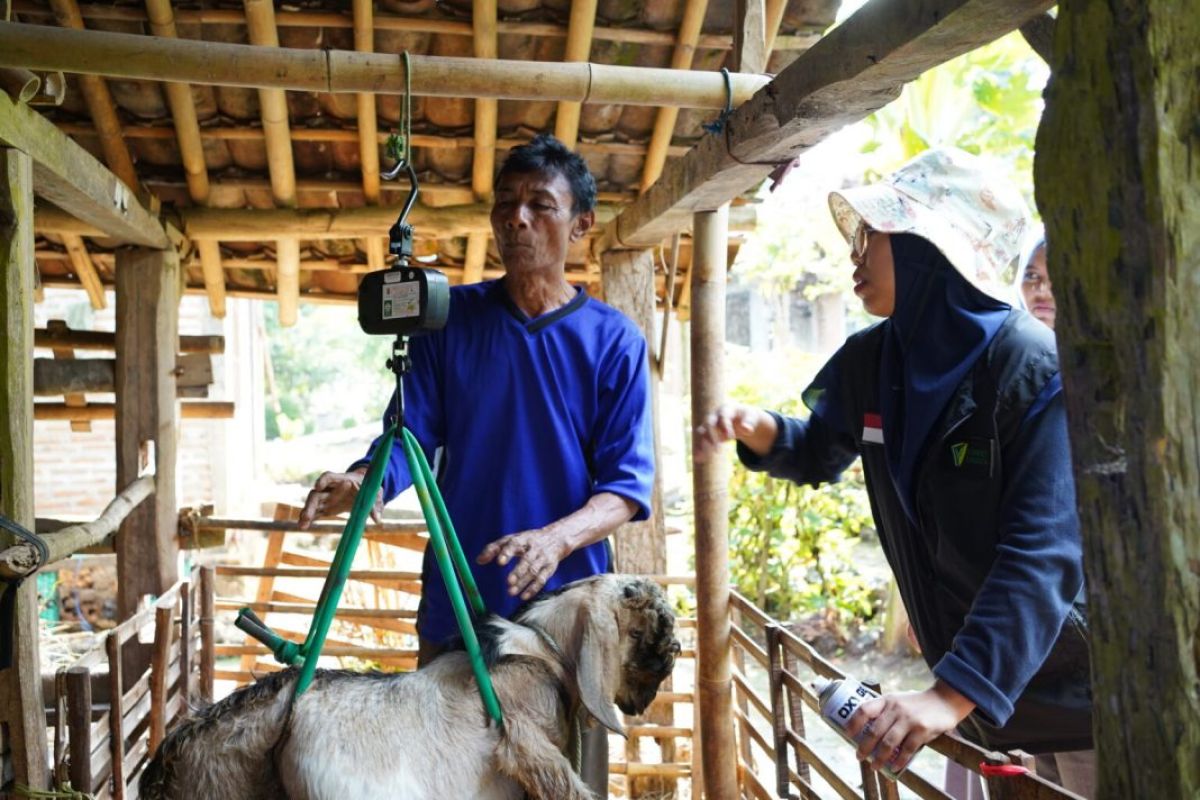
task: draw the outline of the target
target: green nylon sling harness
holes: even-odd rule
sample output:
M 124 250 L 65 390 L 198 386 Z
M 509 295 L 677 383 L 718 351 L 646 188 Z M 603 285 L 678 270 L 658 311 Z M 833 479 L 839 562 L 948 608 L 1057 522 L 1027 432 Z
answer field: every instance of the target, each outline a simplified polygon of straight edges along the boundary
M 388 366 L 397 377 L 395 420 L 378 443 L 350 513 L 315 610 L 312 624 L 303 645 L 288 641 L 271 630 L 249 607 L 240 609 L 236 622 L 237 627 L 267 646 L 281 664 L 301 667 L 294 694 L 297 698 L 310 686 L 330 626 L 333 620 L 359 544 L 398 436 L 424 515 L 438 567 L 443 578 L 487 714 L 498 726 L 503 724 L 501 709 L 482 655 L 471 617 L 482 618 L 487 612 L 425 454 L 414 435 L 404 426 L 403 377 L 411 367 L 407 336 L 399 335 L 395 340 Z M 405 266 L 412 251 L 412 227 L 405 222 L 419 192 L 416 174 L 411 162 L 411 65 L 406 51 L 404 55 L 406 87 L 401 117 L 401 134 L 389 137 L 388 148 L 398 164 L 382 177 L 390 180 L 407 171 L 412 190 L 391 232 L 390 252 L 398 256 L 398 265 Z M 463 586 L 470 603 L 470 611 L 463 595 Z

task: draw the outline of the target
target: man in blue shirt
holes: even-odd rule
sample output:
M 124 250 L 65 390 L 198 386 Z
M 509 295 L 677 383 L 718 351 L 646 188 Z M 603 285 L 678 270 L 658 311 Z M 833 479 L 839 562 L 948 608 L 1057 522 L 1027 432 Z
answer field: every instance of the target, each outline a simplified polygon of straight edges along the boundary
M 596 185 L 583 160 L 549 135 L 512 150 L 498 174 L 491 223 L 506 275 L 500 280 L 452 289 L 448 321 L 444 330 L 412 340 L 413 369 L 406 379 L 406 421 L 429 458 L 465 552 L 476 560 L 474 575 L 489 610 L 505 617 L 542 591 L 612 569 L 607 537 L 622 523 L 648 518 L 654 466 L 647 349 L 643 335 L 627 317 L 566 282 L 566 253 L 593 226 Z M 422 664 L 431 660 L 458 632 L 441 576 L 427 551 L 423 571 L 423 594 L 418 619 Z M 309 494 L 300 523 L 348 510 L 365 474 L 368 456 L 343 473 L 323 473 Z M 388 466 L 376 511 L 411 484 L 403 453 L 396 447 Z M 607 753 L 595 754 L 604 770 L 584 770 L 584 777 L 600 796 L 606 796 Z

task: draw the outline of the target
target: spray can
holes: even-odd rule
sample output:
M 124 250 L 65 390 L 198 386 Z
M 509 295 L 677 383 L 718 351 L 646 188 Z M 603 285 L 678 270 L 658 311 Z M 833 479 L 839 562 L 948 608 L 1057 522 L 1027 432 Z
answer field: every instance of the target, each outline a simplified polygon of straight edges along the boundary
M 856 739 L 852 739 L 846 732 L 845 728 L 863 703 L 880 695 L 848 675 L 845 679 L 827 679 L 819 677 L 811 684 L 818 695 L 818 703 L 822 717 L 848 741 L 857 745 L 868 729 L 863 730 Z M 899 774 L 890 767 L 886 765 L 879 771 L 891 780 L 896 780 Z

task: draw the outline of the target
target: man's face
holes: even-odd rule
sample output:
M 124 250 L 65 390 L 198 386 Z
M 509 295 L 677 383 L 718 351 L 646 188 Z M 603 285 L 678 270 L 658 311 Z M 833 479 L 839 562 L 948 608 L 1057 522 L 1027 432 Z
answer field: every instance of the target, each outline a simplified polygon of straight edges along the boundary
M 564 268 L 569 246 L 583 237 L 594 222 L 594 213 L 590 211 L 576 215 L 573 211 L 573 196 L 568 180 L 555 170 L 503 175 L 497 183 L 494 204 L 490 216 L 493 233 L 507 272 L 523 272 Z

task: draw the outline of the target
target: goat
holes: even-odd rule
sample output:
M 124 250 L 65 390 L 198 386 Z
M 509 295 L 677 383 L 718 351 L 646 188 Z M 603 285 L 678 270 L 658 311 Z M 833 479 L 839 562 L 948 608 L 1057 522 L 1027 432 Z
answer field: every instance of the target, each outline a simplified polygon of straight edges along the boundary
M 271 674 L 184 720 L 168 733 L 140 779 L 140 796 L 146 800 L 275 800 L 340 800 L 353 797 L 398 800 L 446 800 L 451 797 L 484 800 L 593 800 L 593 795 L 572 770 L 563 752 L 580 709 L 613 732 L 625 734 L 612 705 L 633 716 L 649 707 L 661 682 L 670 674 L 680 646 L 674 635 L 674 616 L 660 587 L 643 578 L 602 574 L 575 582 L 529 603 L 509 621 L 492 616 L 477 625 L 481 646 L 505 717 L 502 729 L 489 722 L 464 651 L 446 653 L 418 672 L 395 674 L 319 670 L 309 690 L 293 700 L 296 669 Z

